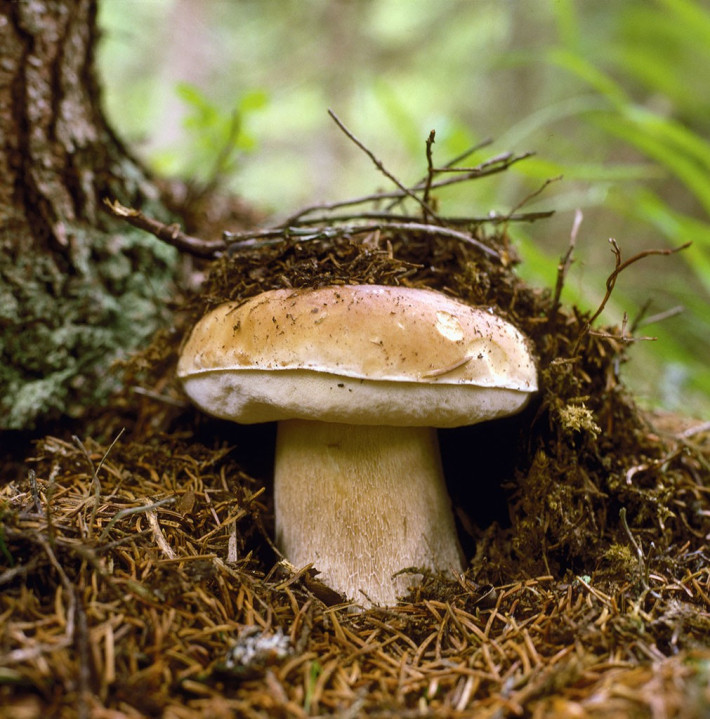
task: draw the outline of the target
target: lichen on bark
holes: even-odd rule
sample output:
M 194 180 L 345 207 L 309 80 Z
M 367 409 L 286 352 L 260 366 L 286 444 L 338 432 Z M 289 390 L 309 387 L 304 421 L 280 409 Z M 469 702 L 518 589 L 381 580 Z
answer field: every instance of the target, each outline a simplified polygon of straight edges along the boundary
M 96 0 L 59 0 L 53 3 L 0 1 L 0 168 L 4 181 L 0 185 L 0 429 L 30 429 L 44 421 L 83 414 L 85 409 L 104 402 L 118 381 L 109 370 L 112 361 L 146 340 L 168 317 L 166 305 L 173 293 L 177 252 L 140 232 L 120 226 L 100 209 L 104 198 L 113 196 L 129 204 L 147 206 L 154 215 L 169 219 L 155 184 L 139 162 L 133 158 L 108 126 L 101 109 L 99 85 L 94 73 L 94 52 L 97 39 Z

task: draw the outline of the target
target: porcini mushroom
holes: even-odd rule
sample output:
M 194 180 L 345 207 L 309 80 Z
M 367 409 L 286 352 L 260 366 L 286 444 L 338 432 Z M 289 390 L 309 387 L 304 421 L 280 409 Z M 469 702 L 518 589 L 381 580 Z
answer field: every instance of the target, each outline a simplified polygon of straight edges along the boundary
M 349 285 L 299 290 L 270 290 L 241 303 L 227 303 L 216 308 L 196 325 L 182 351 L 177 371 L 187 394 L 205 412 L 241 423 L 278 421 L 274 479 L 276 544 L 296 567 L 313 563 L 325 585 L 362 604 L 392 605 L 417 579 L 401 569 L 461 570 L 462 558 L 439 457 L 435 428 L 468 425 L 515 413 L 524 407 L 537 387 L 536 367 L 526 339 L 516 328 L 487 309 L 475 308 L 433 290 L 386 286 Z

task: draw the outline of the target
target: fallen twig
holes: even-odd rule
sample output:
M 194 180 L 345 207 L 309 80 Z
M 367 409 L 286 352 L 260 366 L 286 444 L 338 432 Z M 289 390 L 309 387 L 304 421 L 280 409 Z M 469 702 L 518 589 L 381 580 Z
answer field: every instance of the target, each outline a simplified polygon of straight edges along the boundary
M 566 251 L 558 264 L 556 282 L 551 309 L 548 318 L 548 332 L 554 332 L 561 303 L 561 295 L 563 288 L 565 279 L 573 260 L 573 255 L 576 245 L 577 235 L 583 219 L 583 212 L 578 208 L 575 212 L 573 224 L 570 233 L 570 240 Z
M 329 109 L 328 113 L 338 126 L 346 135 L 350 139 L 362 150 L 368 155 L 379 171 L 383 174 L 399 188 L 402 193 L 411 198 L 421 206 L 425 217 L 429 216 L 438 219 L 436 214 L 426 201 L 419 197 L 402 183 L 391 173 L 387 170 L 381 160 L 354 135 L 345 125 L 333 111 Z
M 178 224 L 167 225 L 145 215 L 139 210 L 126 207 L 117 201 L 104 198 L 104 205 L 113 216 L 124 220 L 134 226 L 147 232 L 181 250 L 196 256 L 208 258 L 213 257 L 224 249 L 224 243 L 220 241 L 209 241 L 187 235 L 183 233 Z
M 664 256 L 674 254 L 688 248 L 693 243 L 687 242 L 677 248 L 665 249 L 652 249 L 641 251 L 627 260 L 622 262 L 622 258 L 621 251 L 615 239 L 610 238 L 609 242 L 615 257 L 615 268 L 606 280 L 606 292 L 596 311 L 584 325 L 579 333 L 572 352 L 572 356 L 576 355 L 582 340 L 589 332 L 593 323 L 602 313 L 612 293 L 619 274 L 632 264 L 649 256 L 658 255 Z

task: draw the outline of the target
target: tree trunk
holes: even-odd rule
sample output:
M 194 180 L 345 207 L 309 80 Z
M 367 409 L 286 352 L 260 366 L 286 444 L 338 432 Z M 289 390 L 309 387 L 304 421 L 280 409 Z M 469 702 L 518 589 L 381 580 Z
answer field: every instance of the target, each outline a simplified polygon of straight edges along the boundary
M 51 0 L 33 1 L 0 0 L 0 271 L 0 429 L 28 429 L 65 416 L 81 416 L 85 408 L 103 402 L 118 382 L 107 370 L 112 360 L 144 341 L 167 316 L 165 305 L 172 292 L 176 252 L 142 233 L 118 224 L 100 209 L 106 196 L 166 218 L 155 185 L 110 129 L 101 110 L 99 86 L 94 71 L 94 55 L 97 38 L 97 0 Z

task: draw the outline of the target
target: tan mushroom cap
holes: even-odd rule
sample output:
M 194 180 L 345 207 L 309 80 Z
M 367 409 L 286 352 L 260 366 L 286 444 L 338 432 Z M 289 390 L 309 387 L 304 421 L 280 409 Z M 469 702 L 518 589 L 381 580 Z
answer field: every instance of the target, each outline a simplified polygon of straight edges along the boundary
M 362 424 L 451 427 L 470 424 L 519 411 L 537 389 L 537 371 L 526 339 L 516 328 L 488 310 L 472 307 L 433 290 L 371 285 L 350 285 L 301 290 L 270 290 L 244 302 L 222 304 L 199 321 L 183 349 L 177 369 L 187 395 L 203 410 L 220 417 L 247 424 L 295 418 Z

